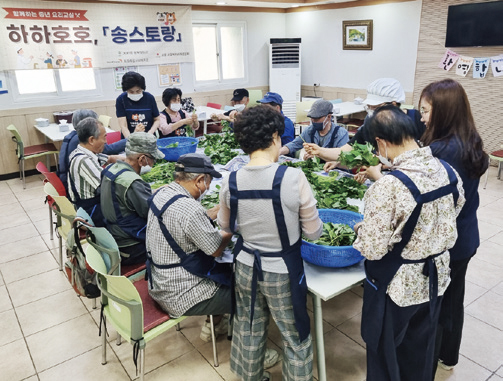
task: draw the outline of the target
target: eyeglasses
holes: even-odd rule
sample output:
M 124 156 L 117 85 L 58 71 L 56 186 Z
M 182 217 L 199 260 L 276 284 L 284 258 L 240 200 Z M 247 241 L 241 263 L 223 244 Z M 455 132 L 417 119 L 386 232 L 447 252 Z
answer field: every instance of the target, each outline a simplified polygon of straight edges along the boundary
M 423 107 L 421 107 L 420 109 L 420 113 L 423 117 L 424 114 L 426 114 L 430 113 L 431 110 L 427 110 Z
M 156 163 L 156 159 L 150 155 L 146 154 L 144 154 L 145 157 L 151 160 L 152 160 L 152 165 Z M 147 159 L 147 163 L 148 165 L 148 161 Z

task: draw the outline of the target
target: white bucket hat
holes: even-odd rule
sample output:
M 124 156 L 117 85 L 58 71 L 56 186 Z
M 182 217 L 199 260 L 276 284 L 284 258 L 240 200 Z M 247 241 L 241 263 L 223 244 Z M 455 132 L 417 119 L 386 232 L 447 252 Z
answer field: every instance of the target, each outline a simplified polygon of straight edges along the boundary
M 399 81 L 395 79 L 391 78 L 381 78 L 376 80 L 369 85 L 367 89 L 367 97 L 362 103 L 373 106 L 388 102 L 393 102 L 401 103 L 405 102 L 405 93 Z

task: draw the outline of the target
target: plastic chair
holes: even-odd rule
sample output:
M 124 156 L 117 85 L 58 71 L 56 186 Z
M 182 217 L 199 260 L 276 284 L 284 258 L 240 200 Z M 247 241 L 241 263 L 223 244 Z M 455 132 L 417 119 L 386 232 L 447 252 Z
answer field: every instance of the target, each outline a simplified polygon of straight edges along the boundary
M 249 102 L 247 106 L 248 107 L 253 107 L 257 105 L 258 104 L 257 101 L 263 98 L 263 94 L 262 90 L 252 89 L 254 90 L 249 90 Z
M 107 143 L 107 144 L 111 144 L 121 140 L 121 131 L 115 131 L 110 133 L 107 133 L 106 137 Z M 156 131 L 157 133 L 157 130 Z
M 56 174 L 49 171 L 46 166 L 41 162 L 37 162 L 36 168 L 40 173 L 44 175 L 45 179 L 44 178 L 44 183 L 51 183 L 55 189 L 58 195 L 62 196 L 66 196 L 66 191 L 63 184 L 59 178 Z M 53 228 L 52 230 L 53 222 L 53 212 L 55 211 L 54 200 L 50 195 L 46 195 L 46 201 L 48 205 L 49 209 L 50 234 L 50 239 L 53 240 Z
M 170 329 L 178 326 L 180 322 L 186 318 L 185 316 L 175 319 L 170 318 L 148 294 L 148 283 L 143 279 L 132 283 L 128 278 L 121 276 L 108 275 L 106 266 L 102 258 L 93 246 L 88 246 L 86 250 L 86 258 L 89 265 L 97 274 L 97 282 L 102 294 L 102 322 L 111 324 L 116 330 L 120 336 L 133 345 L 133 353 L 139 353 L 140 380 L 144 381 L 145 365 L 145 347 L 148 342 Z M 106 331 L 102 336 L 102 364 L 106 365 Z M 212 325 L 212 338 L 214 345 L 214 356 L 216 356 L 214 331 Z M 219 366 L 216 361 L 215 366 Z
M 222 105 L 220 104 L 219 104 L 208 102 L 207 105 L 207 107 L 210 107 L 216 109 L 221 109 Z
M 27 188 L 26 187 L 25 180 L 24 161 L 27 159 L 35 158 L 48 155 L 54 155 L 57 168 L 58 166 L 58 156 L 59 152 L 57 148 L 51 143 L 42 144 L 29 146 L 25 147 L 22 138 L 17 129 L 14 125 L 10 125 L 6 128 L 13 134 L 12 139 L 17 145 L 16 152 L 18 159 L 19 165 L 20 177 L 23 182 L 23 189 Z
M 98 120 L 102 123 L 105 128 L 110 127 L 110 122 L 112 118 L 112 117 L 105 115 L 99 115 Z M 110 144 L 109 142 L 108 144 Z
M 491 159 L 494 160 L 498 161 L 498 172 L 497 179 L 500 180 L 501 178 L 501 173 L 503 158 L 503 149 L 502 150 L 494 151 L 489 154 L 489 166 L 490 164 Z M 489 167 L 486 172 L 486 177 L 485 182 L 484 189 L 486 189 L 488 179 Z M 503 148 L 503 144 L 502 146 L 501 144 L 501 148 Z

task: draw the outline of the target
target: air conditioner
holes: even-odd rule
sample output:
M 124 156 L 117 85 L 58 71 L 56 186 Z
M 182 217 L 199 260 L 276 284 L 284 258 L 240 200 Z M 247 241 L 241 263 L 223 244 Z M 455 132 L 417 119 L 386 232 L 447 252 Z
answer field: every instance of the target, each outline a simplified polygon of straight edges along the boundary
M 283 106 L 283 113 L 291 119 L 295 121 L 296 106 L 296 102 L 300 101 L 301 89 L 301 38 L 272 38 L 270 41 L 270 48 L 269 87 L 269 91 L 277 93 L 281 95 L 284 101 Z

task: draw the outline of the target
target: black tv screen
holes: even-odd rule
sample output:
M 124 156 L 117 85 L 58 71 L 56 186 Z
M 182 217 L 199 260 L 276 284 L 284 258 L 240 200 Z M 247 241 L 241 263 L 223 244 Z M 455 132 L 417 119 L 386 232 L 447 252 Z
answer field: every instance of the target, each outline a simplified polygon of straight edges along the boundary
M 462 47 L 485 46 L 503 46 L 503 1 L 490 2 L 449 6 L 448 10 L 447 29 L 445 47 Z

